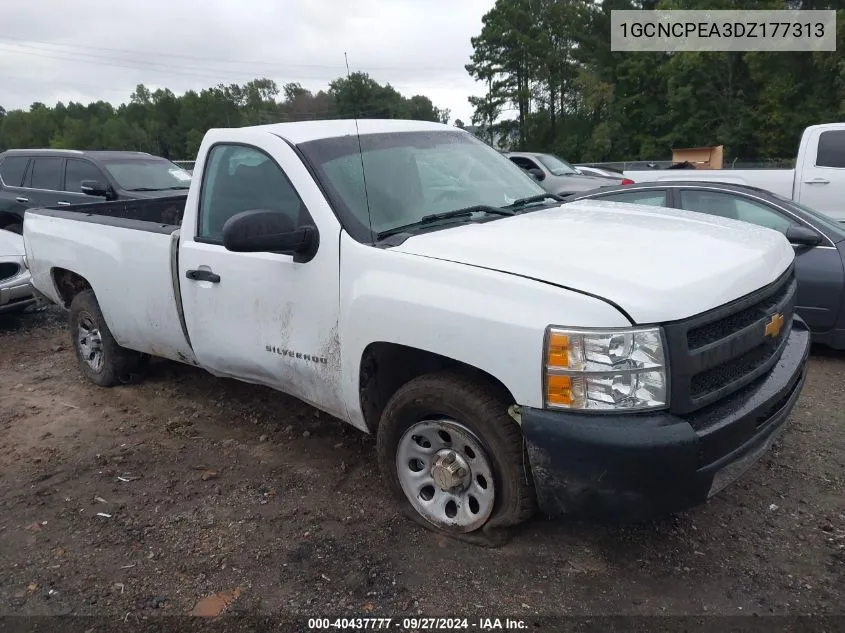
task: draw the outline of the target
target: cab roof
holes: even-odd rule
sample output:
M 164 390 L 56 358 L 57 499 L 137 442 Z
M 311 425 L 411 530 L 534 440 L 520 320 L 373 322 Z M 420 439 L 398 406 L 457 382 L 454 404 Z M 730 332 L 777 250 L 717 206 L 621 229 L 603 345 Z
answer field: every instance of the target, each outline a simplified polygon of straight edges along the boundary
M 335 119 L 279 123 L 256 126 L 247 129 L 267 132 L 283 138 L 293 144 L 299 144 L 317 140 L 359 134 L 389 133 L 394 132 L 454 131 L 461 132 L 460 128 L 445 124 L 425 121 L 394 119 L 358 119 L 356 128 L 356 119 Z

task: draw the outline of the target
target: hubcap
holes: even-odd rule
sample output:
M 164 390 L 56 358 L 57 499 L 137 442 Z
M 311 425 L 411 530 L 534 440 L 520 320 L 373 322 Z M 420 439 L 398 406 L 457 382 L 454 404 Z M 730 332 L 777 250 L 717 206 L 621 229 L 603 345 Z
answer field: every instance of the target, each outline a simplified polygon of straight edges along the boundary
M 77 340 L 80 357 L 95 371 L 99 372 L 103 366 L 104 356 L 101 333 L 91 317 L 86 314 L 79 319 L 77 333 Z
M 409 428 L 402 436 L 397 447 L 396 466 L 401 487 L 414 508 L 428 521 L 440 527 L 459 532 L 470 532 L 481 527 L 492 513 L 495 497 L 494 483 L 491 463 L 480 441 L 466 426 L 449 419 L 421 421 Z
M 432 466 L 430 472 L 435 484 L 442 490 L 452 492 L 462 491 L 469 485 L 470 479 L 470 470 L 466 460 L 453 450 L 449 449 L 443 449 L 437 453 L 436 457 Z

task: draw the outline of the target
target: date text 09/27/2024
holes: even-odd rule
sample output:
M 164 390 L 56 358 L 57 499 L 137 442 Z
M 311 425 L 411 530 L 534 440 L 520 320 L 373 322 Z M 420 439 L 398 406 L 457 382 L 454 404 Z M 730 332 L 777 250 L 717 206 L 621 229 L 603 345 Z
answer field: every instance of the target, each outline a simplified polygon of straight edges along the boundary
M 528 629 L 528 623 L 521 619 L 503 618 L 440 618 L 410 617 L 394 618 L 380 617 L 360 618 L 309 618 L 307 625 L 310 630 L 365 630 L 369 629 L 398 630 L 519 630 Z

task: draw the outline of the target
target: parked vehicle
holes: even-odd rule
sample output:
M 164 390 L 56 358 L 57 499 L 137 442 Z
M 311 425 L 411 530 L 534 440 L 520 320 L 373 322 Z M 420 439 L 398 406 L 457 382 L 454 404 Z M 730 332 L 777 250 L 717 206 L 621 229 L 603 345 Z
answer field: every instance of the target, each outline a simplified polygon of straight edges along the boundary
M 582 165 L 574 165 L 574 167 L 580 174 L 589 175 L 612 178 L 619 178 L 624 179 L 624 175 L 620 172 L 609 169 Z
M 781 431 L 804 383 L 810 336 L 794 309 L 793 251 L 784 236 L 749 224 L 643 206 L 633 212 L 588 200 L 564 206 L 502 155 L 461 129 L 422 121 L 336 120 L 210 130 L 202 142 L 189 195 L 165 201 L 184 210 L 180 219 L 165 215 L 150 200 L 28 210 L 23 235 L 36 289 L 69 310 L 70 330 L 81 370 L 93 383 L 110 387 L 138 374 L 150 355 L 200 366 L 211 373 L 278 388 L 377 437 L 377 456 L 387 485 L 408 515 L 427 527 L 456 537 L 495 543 L 505 527 L 524 521 L 534 513 L 639 518 L 703 503 L 762 455 Z M 420 164 L 447 166 L 457 181 L 435 177 Z
M 0 314 L 5 314 L 22 311 L 36 302 L 34 295 L 26 260 L 23 240 L 21 236 L 5 231 L 0 231 Z
M 124 200 L 172 195 L 179 191 L 187 193 L 191 177 L 189 173 L 166 159 L 141 152 L 87 151 L 69 150 L 9 150 L 0 154 L 0 228 L 20 234 L 25 210 L 30 207 L 81 204 L 95 201 Z
M 578 192 L 590 190 L 598 187 L 632 183 L 633 181 L 621 175 L 611 176 L 599 176 L 582 174 L 572 165 L 556 156 L 551 154 L 528 152 L 507 152 L 503 154 L 520 167 L 530 172 L 547 192 L 566 197 Z
M 758 188 L 714 182 L 665 182 L 639 183 L 633 186 L 601 189 L 572 197 L 578 200 L 600 200 L 683 209 L 748 222 L 784 233 L 796 252 L 796 276 L 798 281 L 797 312 L 811 329 L 814 342 L 845 350 L 845 226 L 824 215 L 776 194 Z
M 802 134 L 794 169 L 732 169 L 710 170 L 646 170 L 624 171 L 625 176 L 638 181 L 697 180 L 755 186 L 790 199 L 800 204 L 825 214 L 839 221 L 845 221 L 845 123 L 829 123 L 807 127 Z

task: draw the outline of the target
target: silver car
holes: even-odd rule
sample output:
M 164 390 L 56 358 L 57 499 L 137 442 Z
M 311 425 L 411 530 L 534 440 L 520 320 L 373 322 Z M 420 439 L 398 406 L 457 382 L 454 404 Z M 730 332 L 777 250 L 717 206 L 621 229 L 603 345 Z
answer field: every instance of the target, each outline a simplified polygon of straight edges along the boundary
M 567 162 L 552 154 L 528 152 L 505 152 L 504 154 L 513 162 L 531 174 L 547 192 L 560 195 L 565 197 L 577 193 L 595 189 L 600 187 L 630 184 L 634 182 L 621 175 L 617 177 L 583 175 Z
M 604 176 L 614 178 L 624 178 L 620 172 L 616 172 L 610 169 L 598 168 L 590 166 L 574 165 L 575 169 L 580 173 L 587 175 Z
M 8 231 L 0 230 L 0 314 L 21 311 L 36 303 L 29 270 L 27 266 L 23 240 L 22 236 Z

